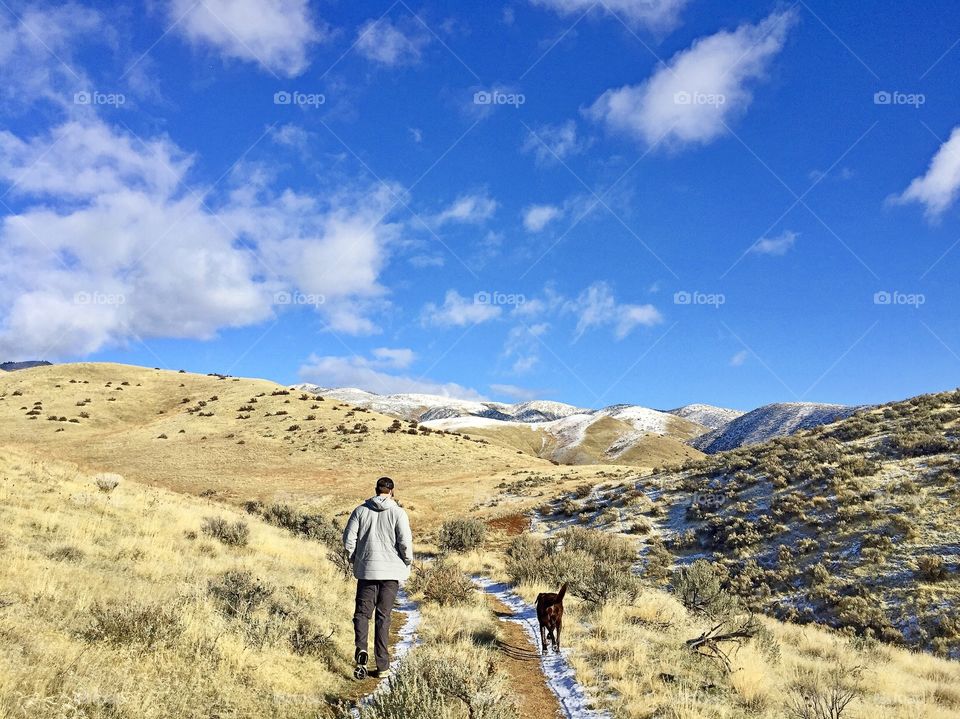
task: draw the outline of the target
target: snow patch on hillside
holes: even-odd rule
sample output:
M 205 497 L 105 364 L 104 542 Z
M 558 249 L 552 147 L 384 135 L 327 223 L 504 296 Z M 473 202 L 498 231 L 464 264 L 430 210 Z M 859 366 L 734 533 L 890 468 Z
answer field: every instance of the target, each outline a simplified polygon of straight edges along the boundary
M 666 411 L 667 413 L 688 420 L 712 430 L 716 430 L 743 415 L 743 411 L 704 404 L 696 403 Z
M 827 424 L 850 416 L 860 408 L 841 405 L 810 403 L 776 403 L 759 408 L 737 418 L 720 428 L 692 440 L 691 445 L 709 454 L 732 449 L 746 445 L 761 443 L 770 439 L 788 435 L 823 424 Z

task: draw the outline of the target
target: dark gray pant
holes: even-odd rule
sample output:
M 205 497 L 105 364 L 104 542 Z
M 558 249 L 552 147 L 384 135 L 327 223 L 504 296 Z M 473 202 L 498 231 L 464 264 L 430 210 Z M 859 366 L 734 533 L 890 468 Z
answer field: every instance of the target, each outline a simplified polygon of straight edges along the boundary
M 390 659 L 388 650 L 391 614 L 399 588 L 399 582 L 395 580 L 358 580 L 354 618 L 355 644 L 356 649 L 366 651 L 369 631 L 369 621 L 376 610 L 374 645 L 374 651 L 377 669 L 381 671 L 389 669 Z

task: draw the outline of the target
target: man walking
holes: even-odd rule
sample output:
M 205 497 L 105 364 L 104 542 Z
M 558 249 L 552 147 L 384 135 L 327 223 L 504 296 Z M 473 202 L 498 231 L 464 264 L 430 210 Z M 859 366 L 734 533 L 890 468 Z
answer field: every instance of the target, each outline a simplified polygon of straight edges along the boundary
M 376 665 L 375 677 L 383 679 L 390 675 L 390 660 L 388 646 L 391 613 L 401 582 L 408 578 L 413 560 L 412 535 L 407 514 L 393 498 L 394 482 L 390 477 L 380 477 L 376 483 L 376 495 L 367 500 L 353 511 L 345 528 L 343 542 L 358 582 L 354 617 L 355 655 L 359 677 L 364 676 L 368 657 L 367 648 L 370 618 L 376 611 L 374 646 Z

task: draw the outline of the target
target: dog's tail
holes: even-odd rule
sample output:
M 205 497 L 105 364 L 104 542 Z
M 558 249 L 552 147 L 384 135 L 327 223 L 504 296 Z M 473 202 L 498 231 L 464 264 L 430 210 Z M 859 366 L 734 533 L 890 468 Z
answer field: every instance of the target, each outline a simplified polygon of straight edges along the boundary
M 562 601 L 564 597 L 567 590 L 567 586 L 568 586 L 567 582 L 564 582 L 559 591 L 557 595 L 557 601 Z

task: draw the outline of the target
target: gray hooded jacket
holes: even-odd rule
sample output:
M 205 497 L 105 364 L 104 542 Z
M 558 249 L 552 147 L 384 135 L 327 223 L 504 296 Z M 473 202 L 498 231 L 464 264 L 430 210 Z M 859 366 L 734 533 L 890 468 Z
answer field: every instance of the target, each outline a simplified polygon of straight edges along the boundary
M 409 576 L 413 558 L 412 534 L 407 514 L 390 495 L 381 495 L 369 499 L 353 511 L 345 528 L 343 540 L 345 549 L 351 558 L 354 575 L 357 579 L 370 580 L 390 580 L 405 581 Z

